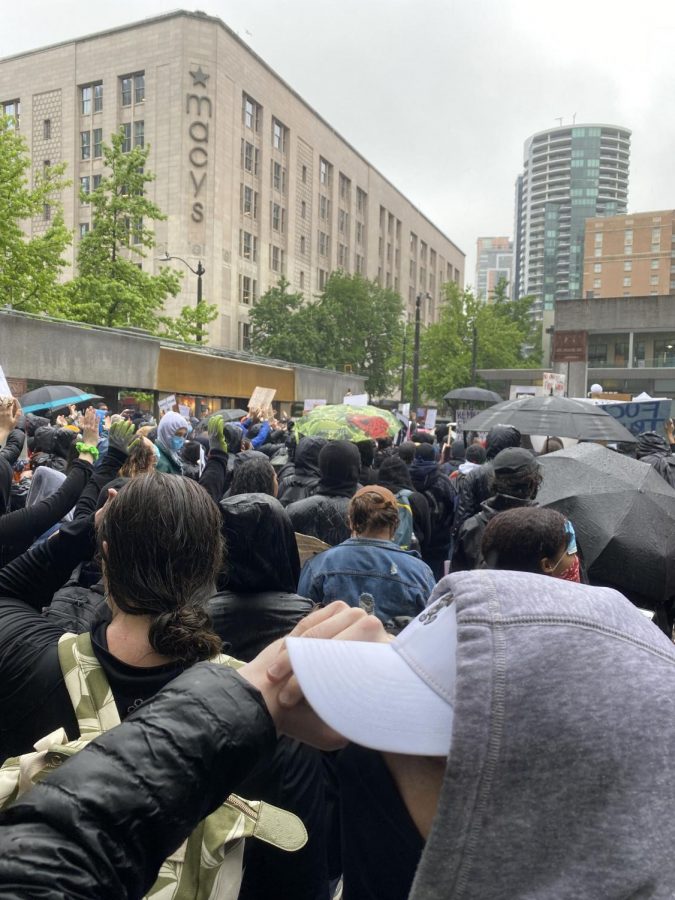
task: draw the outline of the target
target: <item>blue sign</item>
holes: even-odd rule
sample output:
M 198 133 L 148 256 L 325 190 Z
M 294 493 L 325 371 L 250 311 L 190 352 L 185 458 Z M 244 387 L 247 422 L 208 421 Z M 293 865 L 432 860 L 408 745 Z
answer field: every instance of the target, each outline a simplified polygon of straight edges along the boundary
M 648 431 L 655 431 L 663 435 L 665 422 L 671 415 L 671 400 L 666 398 L 661 400 L 635 401 L 602 403 L 602 408 L 625 426 L 635 436 Z

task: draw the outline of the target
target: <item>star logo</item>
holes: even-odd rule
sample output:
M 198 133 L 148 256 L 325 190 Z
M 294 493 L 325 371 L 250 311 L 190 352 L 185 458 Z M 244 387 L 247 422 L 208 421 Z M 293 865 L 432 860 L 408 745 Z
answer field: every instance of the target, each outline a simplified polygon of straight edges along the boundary
M 200 85 L 206 88 L 207 86 L 207 81 L 210 76 L 203 71 L 200 64 L 198 69 L 189 73 L 193 79 L 193 87 L 199 85 Z

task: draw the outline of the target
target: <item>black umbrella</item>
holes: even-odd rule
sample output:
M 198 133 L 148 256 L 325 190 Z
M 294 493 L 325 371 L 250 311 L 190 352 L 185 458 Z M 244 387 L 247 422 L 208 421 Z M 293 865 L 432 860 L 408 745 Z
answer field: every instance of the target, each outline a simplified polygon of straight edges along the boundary
M 205 427 L 212 416 L 218 415 L 222 417 L 225 422 L 237 421 L 250 415 L 246 411 L 239 409 L 222 409 L 210 414 L 201 420 L 200 426 Z
M 471 387 L 458 388 L 448 392 L 444 397 L 445 401 L 460 400 L 485 402 L 493 404 L 502 402 L 502 397 L 495 392 L 478 387 L 473 386 Z
M 653 609 L 675 594 L 675 492 L 652 466 L 594 444 L 580 444 L 572 448 L 545 455 L 539 459 L 543 474 L 543 482 L 536 499 L 541 506 L 554 508 L 568 517 L 574 525 L 583 559 L 592 583 L 615 587 L 640 606 Z
M 88 393 L 79 388 L 68 385 L 48 385 L 36 389 L 23 395 L 20 400 L 21 407 L 24 414 L 33 412 L 64 408 L 71 405 L 77 405 L 95 399 L 102 399 L 100 395 Z
M 580 400 L 547 396 L 534 396 L 503 402 L 479 413 L 463 425 L 465 430 L 486 431 L 496 425 L 512 425 L 525 435 L 542 435 L 566 437 L 589 441 L 636 442 L 636 437 L 601 407 Z

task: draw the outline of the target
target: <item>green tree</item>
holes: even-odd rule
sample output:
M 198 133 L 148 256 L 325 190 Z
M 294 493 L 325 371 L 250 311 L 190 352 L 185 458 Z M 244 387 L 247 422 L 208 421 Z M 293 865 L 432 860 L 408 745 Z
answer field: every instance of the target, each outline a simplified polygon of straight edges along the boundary
M 495 291 L 493 302 L 484 303 L 476 299 L 470 290 L 461 290 L 453 282 L 445 285 L 445 297 L 441 309 L 439 322 L 426 328 L 422 336 L 421 351 L 420 385 L 422 393 L 430 399 L 439 402 L 450 389 L 471 385 L 475 327 L 475 346 L 476 368 L 517 368 L 532 367 L 540 364 L 540 332 L 530 313 L 532 298 L 527 297 L 516 301 L 507 300 L 506 291 Z
M 150 147 L 125 148 L 124 130 L 112 134 L 111 145 L 103 144 L 103 159 L 107 171 L 96 188 L 89 194 L 81 193 L 81 201 L 91 204 L 92 228 L 81 238 L 77 254 L 78 274 L 65 288 L 61 312 L 65 317 L 78 321 L 107 326 L 133 326 L 143 328 L 153 333 L 189 334 L 195 324 L 194 315 L 186 306 L 177 321 L 162 315 L 166 299 L 178 295 L 182 274 L 169 267 L 162 267 L 156 276 L 140 269 L 139 261 L 156 245 L 152 223 L 166 219 L 161 209 L 146 196 L 145 187 L 155 177 L 146 167 Z M 215 317 L 215 308 L 201 309 L 199 316 Z
M 18 310 L 36 313 L 53 312 L 60 292 L 59 275 L 66 263 L 62 256 L 71 240 L 71 234 L 64 224 L 62 208 L 57 194 L 69 184 L 64 178 L 65 164 L 46 167 L 36 175 L 32 188 L 30 184 L 31 161 L 26 142 L 16 128 L 11 117 L 0 116 L 0 301 Z M 43 222 L 48 214 L 49 223 L 42 233 L 28 239 L 21 224 L 38 217 Z
M 309 365 L 318 365 L 319 349 L 321 342 L 317 326 L 316 307 L 310 304 L 305 304 L 303 294 L 289 291 L 290 283 L 282 276 L 276 285 L 263 294 L 250 312 L 249 317 L 251 328 L 251 348 L 253 352 L 261 355 Z

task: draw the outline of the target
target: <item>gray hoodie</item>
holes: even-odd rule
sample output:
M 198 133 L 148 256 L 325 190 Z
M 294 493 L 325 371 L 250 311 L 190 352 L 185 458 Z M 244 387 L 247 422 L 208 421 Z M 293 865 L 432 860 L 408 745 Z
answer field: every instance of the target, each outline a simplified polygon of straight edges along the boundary
M 618 592 L 526 573 L 475 571 L 453 574 L 438 583 L 430 602 L 452 592 L 457 605 L 458 651 L 455 716 L 451 750 L 436 817 L 417 872 L 409 900 L 619 900 L 675 897 L 675 649 L 665 636 Z

